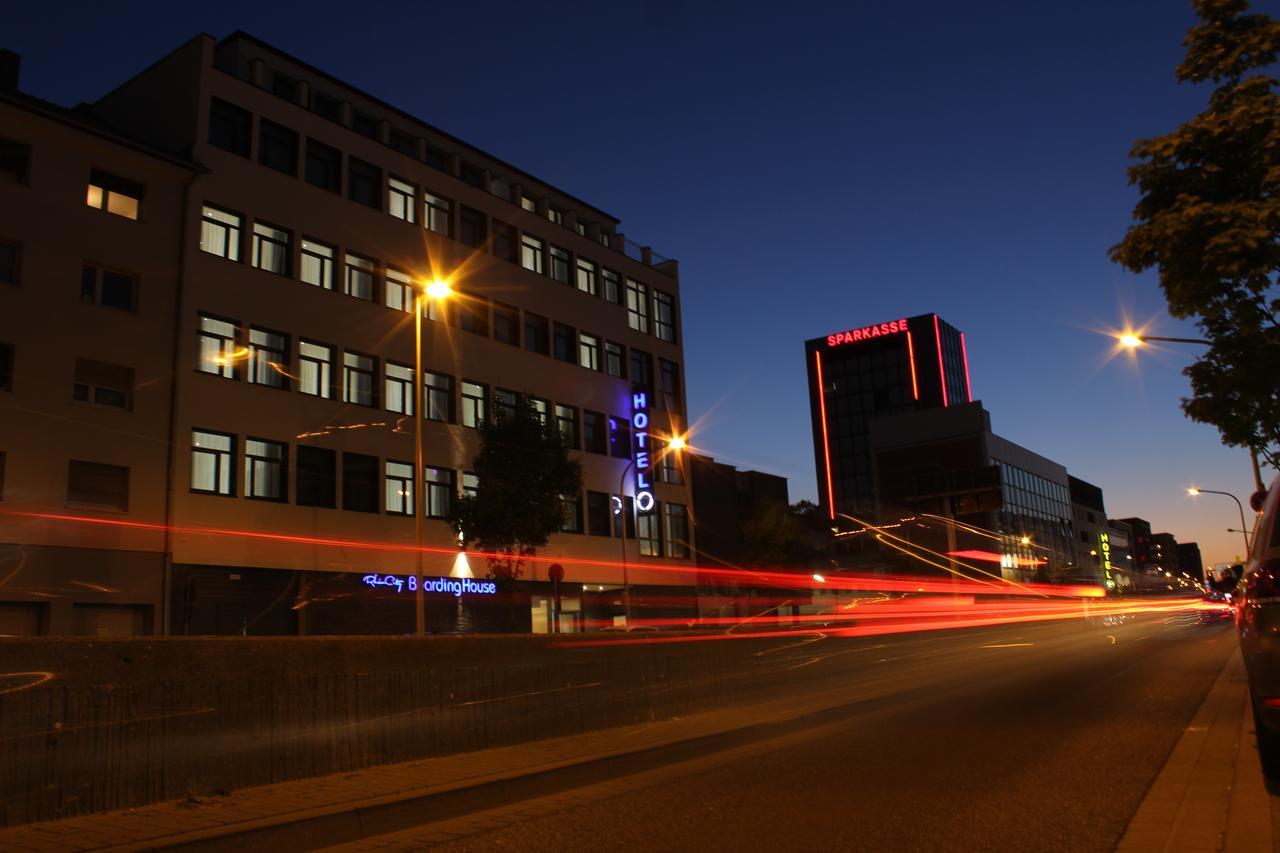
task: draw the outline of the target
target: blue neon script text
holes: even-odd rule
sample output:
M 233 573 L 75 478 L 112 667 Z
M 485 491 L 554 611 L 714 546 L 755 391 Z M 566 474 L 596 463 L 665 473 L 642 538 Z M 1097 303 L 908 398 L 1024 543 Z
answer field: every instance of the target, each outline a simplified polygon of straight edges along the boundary
M 474 594 L 496 594 L 496 584 L 492 581 L 479 581 L 468 578 L 423 577 L 420 584 L 424 592 L 447 592 L 459 597 L 465 593 Z M 386 586 L 394 588 L 397 593 L 405 591 L 416 592 L 418 588 L 418 578 L 414 576 L 399 577 L 391 574 L 384 575 L 370 574 L 363 577 L 363 583 L 373 588 Z

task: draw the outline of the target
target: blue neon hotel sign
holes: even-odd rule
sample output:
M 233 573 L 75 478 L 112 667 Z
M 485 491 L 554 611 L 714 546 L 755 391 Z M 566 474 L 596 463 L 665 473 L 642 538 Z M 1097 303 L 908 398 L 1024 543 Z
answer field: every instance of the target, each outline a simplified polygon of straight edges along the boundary
M 653 509 L 655 501 L 650 480 L 652 464 L 650 443 L 647 431 L 649 424 L 649 412 L 648 391 L 635 387 L 632 397 L 632 434 L 635 477 L 635 507 L 640 512 L 648 512 Z

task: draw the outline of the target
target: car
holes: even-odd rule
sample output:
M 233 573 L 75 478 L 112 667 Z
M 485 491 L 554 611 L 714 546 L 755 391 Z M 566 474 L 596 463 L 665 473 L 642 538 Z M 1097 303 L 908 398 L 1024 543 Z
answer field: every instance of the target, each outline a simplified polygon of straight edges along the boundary
M 1261 511 L 1254 528 L 1251 548 L 1234 592 L 1235 618 L 1242 656 L 1246 667 L 1259 751 L 1264 770 L 1270 778 L 1280 779 L 1280 517 L 1280 475 L 1262 497 L 1260 492 L 1250 503 Z

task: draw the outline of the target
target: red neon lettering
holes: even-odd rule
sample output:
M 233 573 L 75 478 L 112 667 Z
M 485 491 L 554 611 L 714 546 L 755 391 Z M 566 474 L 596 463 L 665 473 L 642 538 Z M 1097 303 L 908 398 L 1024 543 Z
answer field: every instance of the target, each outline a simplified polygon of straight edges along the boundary
M 903 333 L 907 332 L 907 318 L 902 318 L 898 320 L 880 323 L 832 334 L 827 336 L 827 343 L 829 347 L 833 347 L 866 340 L 890 334 Z

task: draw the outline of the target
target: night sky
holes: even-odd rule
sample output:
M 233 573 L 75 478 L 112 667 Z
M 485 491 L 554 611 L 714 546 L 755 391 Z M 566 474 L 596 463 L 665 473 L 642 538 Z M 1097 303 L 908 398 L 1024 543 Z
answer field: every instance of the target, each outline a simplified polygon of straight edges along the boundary
M 1169 319 L 1154 275 L 1136 277 L 1110 263 L 1106 250 L 1123 236 L 1136 195 L 1123 174 L 1133 140 L 1167 132 L 1204 106 L 1209 90 L 1175 83 L 1182 38 L 1194 19 L 1188 2 L 961 3 L 717 4 L 364 3 L 351 5 L 225 2 L 195 4 L 13 4 L 0 43 L 24 55 L 22 89 L 66 106 L 94 99 L 194 35 L 245 30 L 619 217 L 628 237 L 680 262 L 688 396 L 696 446 L 720 460 L 788 476 L 793 499 L 816 497 L 802 341 L 853 326 L 934 311 L 966 333 L 974 394 L 990 410 L 995 432 L 1066 465 L 1073 474 L 1103 487 L 1110 517 L 1142 516 L 1184 541 L 1198 540 L 1207 563 L 1232 559 L 1240 550 L 1235 507 L 1225 498 L 1184 494 L 1191 483 L 1247 496 L 1253 490 L 1247 452 L 1222 447 L 1214 429 L 1185 420 L 1177 403 L 1189 389 L 1180 371 L 1195 354 L 1183 348 L 1115 358 L 1107 332 L 1131 317 L 1157 335 L 1198 336 L 1194 326 Z M 1276 15 L 1275 3 L 1253 7 Z

